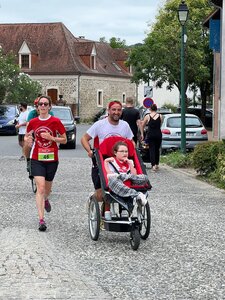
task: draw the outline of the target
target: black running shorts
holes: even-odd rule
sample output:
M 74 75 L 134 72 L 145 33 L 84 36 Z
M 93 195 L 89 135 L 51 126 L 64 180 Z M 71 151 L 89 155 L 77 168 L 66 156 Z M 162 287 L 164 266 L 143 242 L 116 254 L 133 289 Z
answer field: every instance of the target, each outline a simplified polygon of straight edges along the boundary
M 48 181 L 53 181 L 54 177 L 58 167 L 58 161 L 50 162 L 45 162 L 31 159 L 31 165 L 32 175 L 34 176 L 38 176 L 45 177 L 45 180 Z

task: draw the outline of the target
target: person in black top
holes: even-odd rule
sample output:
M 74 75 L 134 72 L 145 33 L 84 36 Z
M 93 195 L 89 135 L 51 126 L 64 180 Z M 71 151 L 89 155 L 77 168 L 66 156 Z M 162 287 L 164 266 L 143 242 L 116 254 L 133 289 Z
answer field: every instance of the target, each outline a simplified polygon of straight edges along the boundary
M 148 125 L 148 129 L 147 134 L 145 138 L 146 143 L 149 145 L 150 156 L 150 160 L 153 170 L 155 171 L 158 169 L 159 165 L 160 154 L 160 150 L 162 139 L 161 126 L 162 120 L 162 116 L 158 113 L 157 112 L 157 108 L 156 104 L 152 104 L 150 108 L 150 113 L 145 116 L 140 127 L 141 131 L 141 140 L 145 139 L 144 138 L 143 132 L 146 125 L 147 123 Z
M 135 144 L 137 144 L 138 128 L 140 125 L 140 114 L 138 110 L 139 109 L 134 108 L 134 101 L 132 97 L 127 97 L 126 100 L 126 105 L 122 112 L 122 114 L 121 119 L 122 119 L 128 123 L 132 131 L 134 136 L 133 139 L 135 142 Z

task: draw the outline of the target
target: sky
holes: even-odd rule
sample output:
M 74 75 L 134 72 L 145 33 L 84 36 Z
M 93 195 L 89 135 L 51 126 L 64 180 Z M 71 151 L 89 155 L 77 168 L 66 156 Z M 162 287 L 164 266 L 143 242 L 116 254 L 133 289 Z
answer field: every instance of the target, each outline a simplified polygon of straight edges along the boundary
M 62 22 L 72 32 L 75 37 L 83 36 L 87 39 L 98 41 L 100 37 L 105 37 L 108 42 L 111 37 L 119 38 L 125 40 L 127 45 L 132 45 L 136 43 L 142 43 L 149 29 L 148 24 L 153 23 L 160 7 L 162 7 L 166 0 L 78 0 L 0 0 L 0 23 L 33 23 Z

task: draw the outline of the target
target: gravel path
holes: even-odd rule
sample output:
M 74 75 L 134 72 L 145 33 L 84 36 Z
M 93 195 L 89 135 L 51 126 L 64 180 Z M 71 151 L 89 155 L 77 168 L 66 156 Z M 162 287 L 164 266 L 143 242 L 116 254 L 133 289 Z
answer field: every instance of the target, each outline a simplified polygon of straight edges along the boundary
M 152 216 L 152 224 L 150 237 L 146 241 L 142 241 L 138 251 L 133 251 L 130 246 L 128 233 L 117 233 L 101 231 L 99 240 L 95 242 L 90 239 L 87 220 L 86 201 L 92 189 L 90 174 L 90 160 L 86 158 L 61 158 L 51 197 L 52 212 L 46 215 L 48 229 L 44 234 L 37 231 L 38 221 L 34 198 L 25 168 L 25 164 L 12 157 L 1 157 L 0 162 L 0 214 L 1 218 L 0 237 L 0 300 L 49 299 L 152 299 L 156 300 L 169 299 L 183 300 L 188 299 L 200 300 L 225 299 L 224 267 L 225 263 L 225 243 L 224 192 L 198 180 L 189 175 L 164 166 L 155 174 L 148 168 L 148 173 L 153 187 L 149 199 Z

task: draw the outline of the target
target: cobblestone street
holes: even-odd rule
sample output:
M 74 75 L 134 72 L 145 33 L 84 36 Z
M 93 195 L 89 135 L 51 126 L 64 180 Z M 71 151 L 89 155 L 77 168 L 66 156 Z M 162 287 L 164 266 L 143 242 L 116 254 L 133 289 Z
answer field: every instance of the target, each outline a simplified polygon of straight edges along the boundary
M 0 157 L 1 170 L 0 175 L 0 214 L 1 220 L 0 241 L 0 300 L 49 299 L 152 299 L 156 300 L 169 299 L 209 299 L 225 299 L 224 269 L 225 261 L 224 206 L 224 192 L 197 180 L 190 175 L 162 166 L 157 174 L 148 169 L 148 173 L 153 187 L 149 199 L 152 215 L 152 224 L 151 233 L 147 241 L 142 241 L 138 251 L 133 251 L 130 246 L 128 233 L 117 233 L 101 231 L 99 240 L 95 242 L 89 238 L 86 204 L 87 198 L 92 189 L 92 183 L 90 177 L 90 160 L 86 158 L 61 158 L 51 197 L 52 210 L 46 217 L 48 228 L 46 232 L 38 232 L 38 218 L 30 182 L 25 169 L 25 162 L 20 162 L 17 157 Z

